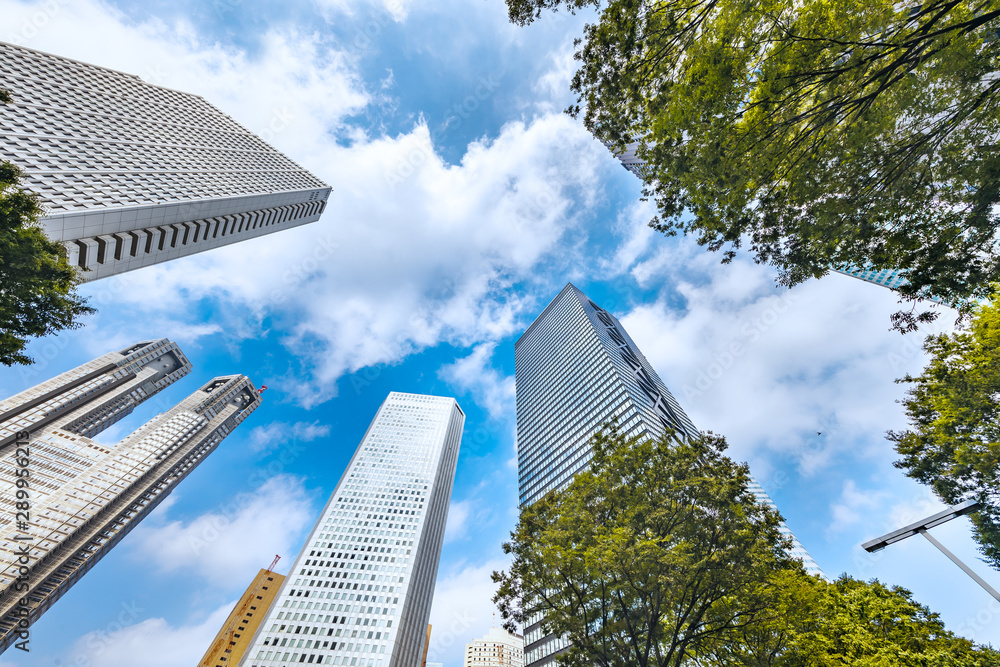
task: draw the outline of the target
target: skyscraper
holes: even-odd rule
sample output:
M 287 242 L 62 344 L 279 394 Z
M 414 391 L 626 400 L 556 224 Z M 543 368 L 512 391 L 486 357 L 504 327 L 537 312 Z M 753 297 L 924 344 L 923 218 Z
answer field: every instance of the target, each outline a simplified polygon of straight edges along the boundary
M 521 635 L 512 634 L 501 628 L 491 628 L 488 634 L 467 644 L 462 667 L 524 667 L 524 641 Z
M 302 662 L 353 667 L 413 667 L 421 662 L 465 416 L 454 399 L 393 392 L 383 402 L 316 523 L 241 665 L 256 667 L 282 667 Z
M 573 285 L 568 283 L 515 343 L 515 359 L 519 494 L 521 505 L 533 503 L 549 491 L 565 487 L 574 475 L 587 467 L 592 456 L 590 439 L 606 423 L 616 420 L 620 433 L 627 437 L 659 437 L 669 430 L 686 439 L 700 434 L 617 319 L 589 299 Z M 567 646 L 563 638 L 543 634 L 538 618 L 529 619 L 525 628 L 525 664 L 534 667 L 553 661 L 555 653 Z M 792 555 L 801 559 L 808 572 L 822 574 L 816 564 L 783 523 L 780 529 L 793 540 Z M 775 506 L 755 480 L 749 488 L 763 503 Z
M 869 268 L 867 269 L 851 268 L 834 269 L 834 271 L 846 275 L 894 290 L 901 286 L 906 284 L 907 280 L 903 277 L 899 271 L 893 269 L 877 270 Z
M 90 439 L 132 411 L 135 406 L 190 372 L 190 364 L 176 345 L 167 340 L 140 342 L 120 352 L 110 353 L 0 403 L 0 652 L 17 640 L 19 630 L 28 627 L 104 556 L 182 480 L 207 455 L 260 404 L 260 398 L 249 379 L 241 375 L 217 377 L 164 414 L 160 414 L 115 445 L 104 445 Z
M 79 267 L 84 280 L 96 279 L 312 222 L 320 218 L 331 188 L 200 97 L 145 82 L 140 77 L 0 42 L 0 87 L 10 91 L 14 103 L 0 106 L 0 156 L 24 170 L 23 187 L 41 196 L 46 212 L 40 223 L 48 236 L 65 244 L 71 264 Z

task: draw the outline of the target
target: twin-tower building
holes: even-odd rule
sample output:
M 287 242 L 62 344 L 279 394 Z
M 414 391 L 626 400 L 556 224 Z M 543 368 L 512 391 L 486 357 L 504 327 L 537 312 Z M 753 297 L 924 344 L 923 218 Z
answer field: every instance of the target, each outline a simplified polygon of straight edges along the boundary
M 112 549 L 261 404 L 261 391 L 244 375 L 218 376 L 114 445 L 92 439 L 191 371 L 191 363 L 175 344 L 165 339 L 141 342 L 103 356 L 0 402 L 0 652 L 24 637 L 28 628 Z M 249 605 L 208 665 L 287 665 L 300 662 L 369 667 L 417 665 L 425 651 L 428 622 L 465 418 L 455 399 L 393 392 L 383 402 L 286 578 L 262 576 L 252 599 L 269 601 Z M 236 656 L 232 650 L 249 625 L 252 638 Z
M 5 650 L 151 511 L 261 403 L 259 392 L 245 375 L 217 376 L 166 412 L 157 416 L 113 446 L 99 443 L 92 438 L 131 413 L 134 408 L 190 372 L 192 366 L 177 346 L 165 340 L 139 342 L 118 352 L 112 352 L 0 402 L 0 648 Z

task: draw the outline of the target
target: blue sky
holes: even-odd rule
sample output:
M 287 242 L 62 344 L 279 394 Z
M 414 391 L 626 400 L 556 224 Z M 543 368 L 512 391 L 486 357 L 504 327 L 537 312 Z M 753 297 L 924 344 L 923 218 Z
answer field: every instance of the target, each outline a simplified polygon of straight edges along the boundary
M 911 539 L 873 557 L 860 551 L 860 542 L 941 508 L 928 492 L 896 471 L 884 431 L 904 425 L 895 378 L 923 367 L 918 339 L 888 332 L 888 316 L 897 306 L 888 290 L 837 275 L 786 291 L 773 286 L 773 273 L 742 256 L 730 266 L 688 240 L 663 238 L 644 226 L 654 211 L 640 199 L 640 184 L 562 110 L 571 102 L 572 42 L 587 18 L 553 14 L 525 30 L 508 24 L 503 1 L 320 0 L 302 3 L 237 0 L 125 3 L 0 0 L 0 39 L 136 74 L 149 81 L 199 94 L 327 181 L 334 189 L 323 218 L 315 224 L 83 286 L 99 311 L 82 329 L 32 343 L 35 367 L 0 371 L 0 390 L 6 396 L 140 338 L 167 337 L 178 343 L 195 365 L 190 375 L 100 437 L 111 443 L 216 375 L 240 372 L 269 387 L 262 407 L 182 484 L 174 494 L 33 627 L 31 655 L 8 650 L 0 665 L 194 665 L 255 572 L 281 553 L 280 572 L 289 565 L 382 399 L 392 390 L 455 396 L 468 414 L 432 617 L 432 655 L 449 667 L 460 666 L 463 643 L 489 629 L 492 613 L 490 571 L 504 566 L 500 544 L 515 522 L 516 484 L 513 342 L 568 280 L 616 314 L 699 427 L 723 433 L 774 499 L 797 536 L 828 574 L 875 578 L 911 589 L 955 630 L 979 641 L 1000 643 L 1000 607 L 925 542 Z M 970 563 L 977 558 L 967 523 L 959 520 L 934 532 Z

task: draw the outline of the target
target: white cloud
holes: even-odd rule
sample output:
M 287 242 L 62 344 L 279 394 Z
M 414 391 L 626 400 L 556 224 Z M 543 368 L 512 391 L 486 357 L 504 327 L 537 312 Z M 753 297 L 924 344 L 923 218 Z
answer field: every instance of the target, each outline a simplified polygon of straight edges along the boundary
M 917 339 L 888 331 L 888 315 L 898 307 L 894 295 L 883 288 L 839 275 L 803 284 L 790 291 L 774 288 L 772 271 L 741 258 L 727 266 L 714 266 L 719 256 L 701 252 L 688 241 L 640 260 L 633 268 L 656 266 L 644 278 L 673 286 L 685 303 L 677 309 L 676 295 L 665 289 L 657 302 L 636 306 L 622 318 L 623 324 L 699 428 L 725 433 L 739 458 L 751 458 L 772 451 L 793 459 L 802 474 L 814 474 L 842 454 L 885 460 L 891 451 L 880 434 L 903 424 L 903 413 L 895 401 L 903 392 L 892 380 L 909 372 L 918 372 L 925 361 Z M 702 254 L 690 257 L 677 256 L 696 251 Z
M 471 354 L 441 368 L 438 374 L 441 378 L 463 390 L 472 392 L 478 404 L 484 407 L 494 419 L 512 415 L 514 411 L 515 388 L 514 377 L 501 375 L 491 364 L 495 343 L 484 343 L 474 347 Z
M 512 286 L 544 281 L 542 265 L 572 266 L 576 249 L 556 251 L 600 192 L 598 174 L 608 166 L 606 152 L 577 122 L 555 111 L 505 125 L 497 135 L 471 142 L 458 165 L 443 161 L 423 121 L 397 136 L 371 136 L 347 123 L 347 117 L 369 107 L 373 99 L 361 81 L 349 46 L 329 37 L 276 27 L 263 36 L 254 54 L 202 40 L 191 25 L 150 20 L 138 23 L 93 0 L 63 5 L 28 42 L 30 46 L 134 73 L 204 97 L 330 183 L 334 189 L 323 218 L 317 223 L 86 285 L 100 311 L 89 326 L 88 344 L 106 352 L 107 340 L 122 339 L 122 313 L 129 313 L 129 336 L 168 333 L 192 346 L 210 336 L 238 341 L 272 335 L 301 361 L 301 367 L 277 371 L 282 387 L 307 408 L 334 396 L 338 377 L 369 365 L 397 362 L 410 353 L 445 342 L 464 347 L 501 339 L 521 327 L 536 303 L 512 294 Z M 30 18 L 35 7 L 0 0 L 0 9 L 14 26 Z M 213 310 L 213 326 L 199 321 L 205 309 Z M 92 40 L 78 30 L 80 24 L 103 39 Z
M 88 633 L 76 641 L 61 664 L 76 665 L 88 665 L 92 667 L 133 667 L 139 663 L 144 667 L 173 667 L 197 664 L 209 646 L 235 604 L 234 600 L 214 610 L 200 623 L 173 627 L 164 618 L 149 618 L 133 625 L 110 624 L 107 629 Z
M 214 582 L 216 586 L 238 588 L 248 580 L 277 553 L 286 557 L 285 565 L 292 561 L 291 555 L 299 552 L 302 532 L 315 518 L 315 511 L 300 479 L 281 474 L 272 478 L 252 493 L 242 493 L 223 506 L 190 521 L 168 520 L 169 511 L 154 513 L 136 528 L 130 540 L 136 553 L 163 572 L 186 571 Z
M 548 55 L 549 68 L 540 76 L 532 87 L 535 94 L 537 107 L 545 112 L 558 112 L 576 102 L 576 98 L 570 87 L 573 76 L 578 68 L 578 64 L 574 57 L 576 49 L 573 45 L 572 40 L 568 40 L 559 49 L 555 50 Z
M 472 509 L 472 502 L 467 500 L 465 501 L 452 501 L 449 508 L 446 528 L 444 536 L 444 540 L 446 543 L 462 536 L 465 532 L 468 519 Z
M 490 578 L 492 571 L 505 569 L 507 562 L 499 560 L 492 560 L 479 565 L 461 565 L 448 573 L 439 573 L 430 618 L 432 629 L 427 662 L 443 662 L 447 665 L 462 664 L 465 645 L 473 639 L 485 635 L 494 619 L 495 607 L 491 601 L 497 587 Z
M 309 442 L 328 435 L 330 431 L 330 425 L 313 422 L 297 422 L 293 424 L 282 422 L 271 422 L 265 425 L 254 427 L 249 433 L 249 451 L 255 453 L 271 451 L 290 441 Z
M 831 506 L 832 521 L 827 533 L 831 535 L 841 532 L 862 522 L 873 514 L 873 511 L 878 509 L 884 505 L 885 501 L 891 495 L 885 490 L 859 490 L 855 481 L 850 479 L 845 481 L 840 501 Z

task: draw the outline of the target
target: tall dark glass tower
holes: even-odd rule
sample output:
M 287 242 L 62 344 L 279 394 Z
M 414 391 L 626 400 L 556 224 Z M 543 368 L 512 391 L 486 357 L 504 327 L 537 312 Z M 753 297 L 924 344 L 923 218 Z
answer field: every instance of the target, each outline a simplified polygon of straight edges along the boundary
M 699 432 L 617 319 L 569 283 L 515 343 L 516 397 L 520 504 L 532 504 L 550 490 L 564 487 L 576 473 L 586 468 L 592 456 L 590 438 L 605 424 L 614 418 L 623 436 L 659 437 L 669 430 L 681 437 L 696 437 Z M 539 667 L 553 661 L 555 654 L 567 646 L 564 638 L 543 634 L 538 618 L 528 619 L 525 629 L 525 666 Z M 783 523 L 780 530 L 793 539 L 792 555 L 801 559 L 809 573 L 822 574 L 817 565 Z M 764 503 L 775 506 L 755 481 L 749 489 Z

